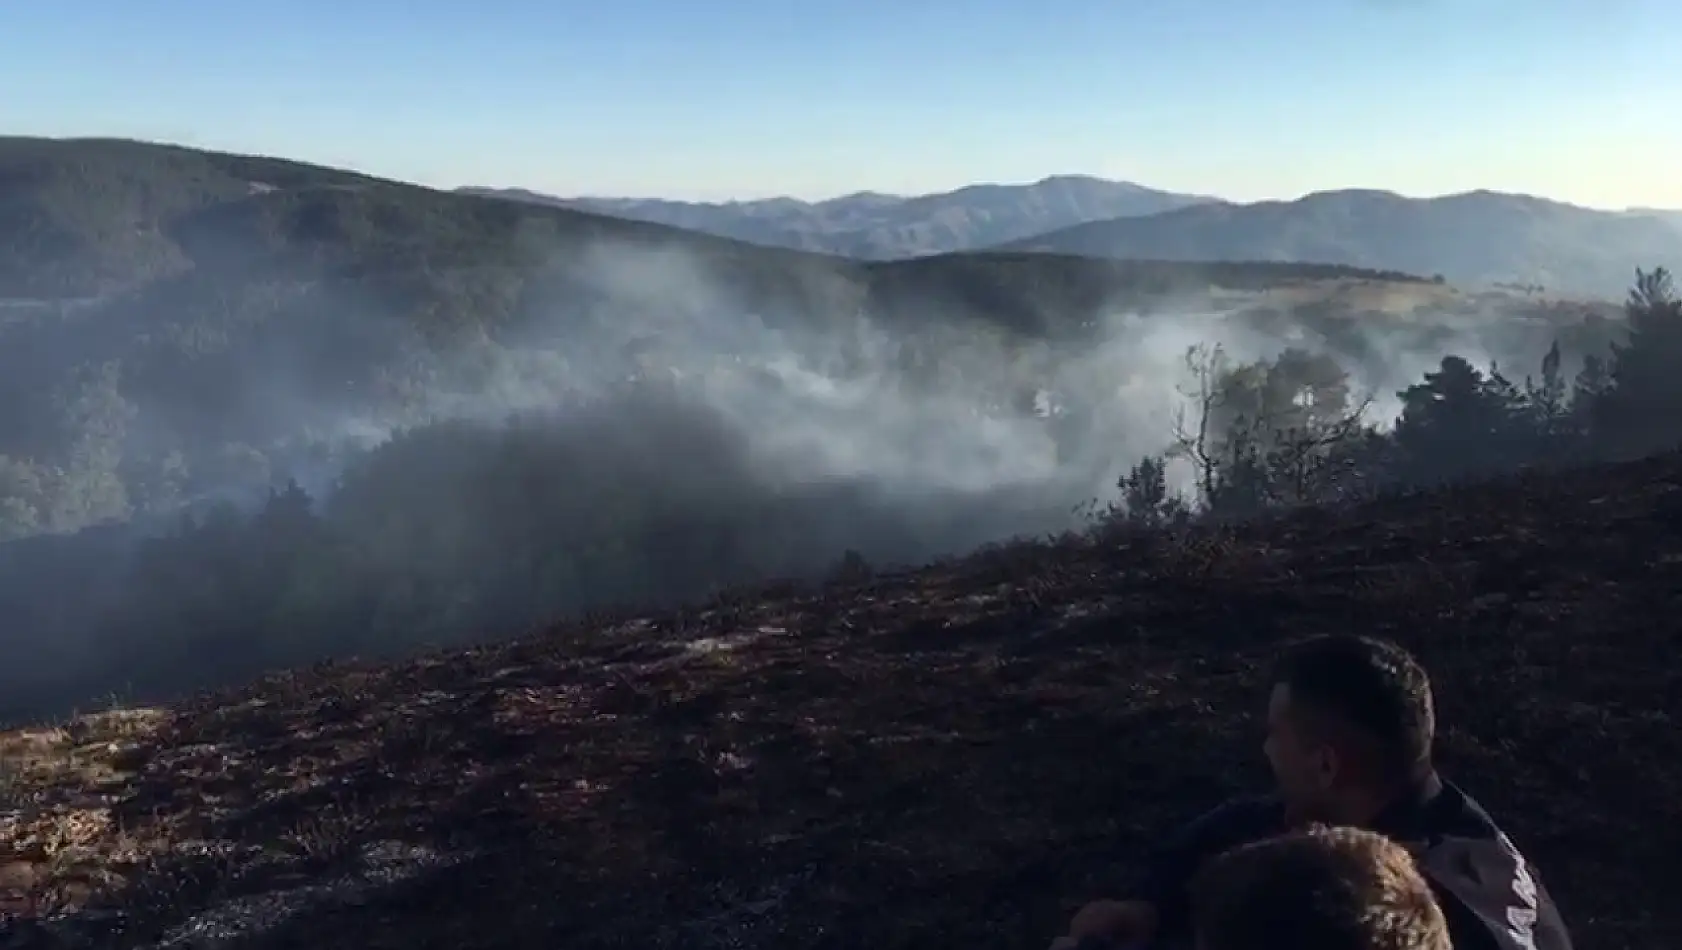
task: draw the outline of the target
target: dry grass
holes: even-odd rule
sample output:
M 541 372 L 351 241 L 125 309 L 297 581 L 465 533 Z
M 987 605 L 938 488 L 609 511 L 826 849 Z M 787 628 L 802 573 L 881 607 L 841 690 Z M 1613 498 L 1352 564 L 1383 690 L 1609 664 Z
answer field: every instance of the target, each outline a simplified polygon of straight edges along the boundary
M 1284 285 L 1267 290 L 1257 295 L 1264 304 L 1287 309 L 1312 304 L 1329 304 L 1340 312 L 1410 315 L 1420 308 L 1447 309 L 1463 304 L 1469 299 L 1466 292 L 1451 285 L 1393 281 L 1341 279 Z
M 1506 319 L 1534 319 L 1541 313 L 1552 311 L 1564 322 L 1578 322 L 1587 312 L 1607 316 L 1616 315 L 1617 307 L 1607 302 L 1552 293 L 1526 294 L 1507 289 L 1458 287 L 1454 285 L 1368 279 L 1341 278 L 1334 280 L 1301 281 L 1281 284 L 1259 292 L 1230 294 L 1234 300 L 1251 300 L 1260 305 L 1288 311 L 1307 306 L 1326 307 L 1333 313 L 1365 317 L 1380 314 L 1405 319 L 1470 310 L 1503 314 Z
M 0 881 L 28 908 L 120 906 L 125 930 L 106 944 L 135 947 L 210 907 L 341 873 L 380 843 L 403 842 L 459 857 L 423 875 L 297 916 L 246 945 L 332 947 L 1016 947 L 1044 945 L 1076 901 L 1101 892 L 1154 833 L 1257 781 L 1258 661 L 1285 637 L 1353 628 L 1393 636 L 1419 651 L 1438 679 L 1450 771 L 1491 807 L 1535 858 L 1586 947 L 1657 947 L 1682 942 L 1682 907 L 1667 895 L 1682 870 L 1682 634 L 1682 460 L 1671 458 L 1547 479 L 1538 477 L 1180 537 L 1008 546 L 907 575 L 865 578 L 819 592 L 759 591 L 660 616 L 576 625 L 527 640 L 381 667 L 346 665 L 296 671 L 161 712 L 115 714 L 3 739 L 7 797 L 22 811 L 0 828 Z

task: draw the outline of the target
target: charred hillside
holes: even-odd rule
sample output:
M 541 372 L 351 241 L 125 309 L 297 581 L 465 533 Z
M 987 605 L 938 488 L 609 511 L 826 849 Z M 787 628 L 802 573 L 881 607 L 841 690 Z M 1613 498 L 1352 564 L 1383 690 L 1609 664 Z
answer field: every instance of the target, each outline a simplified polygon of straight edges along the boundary
M 1357 628 L 1394 637 L 1418 651 L 1437 679 L 1448 768 L 1501 817 L 1538 863 L 1585 947 L 1663 946 L 1682 938 L 1682 910 L 1668 896 L 1682 850 L 1682 683 L 1675 618 L 1682 607 L 1682 455 L 1390 498 L 1342 510 L 1304 510 L 1247 524 L 1008 546 L 907 574 L 839 581 L 820 591 L 758 590 L 685 610 L 577 624 L 511 643 L 387 666 L 336 665 L 287 673 L 162 711 L 122 711 L 4 737 L 6 811 L 0 813 L 0 865 L 18 933 L 50 945 L 143 946 L 182 936 L 244 933 L 249 947 L 1005 947 L 1042 946 L 1075 902 L 1103 891 L 1155 832 L 1259 780 L 1258 662 L 1284 638 Z

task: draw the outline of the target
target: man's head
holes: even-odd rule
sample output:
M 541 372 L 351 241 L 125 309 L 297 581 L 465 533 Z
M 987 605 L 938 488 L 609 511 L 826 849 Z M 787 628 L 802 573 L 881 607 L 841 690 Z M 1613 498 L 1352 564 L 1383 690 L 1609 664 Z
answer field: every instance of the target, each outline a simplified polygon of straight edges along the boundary
M 1315 827 L 1240 847 L 1215 859 L 1198 874 L 1192 885 L 1193 920 L 1198 950 L 1451 950 L 1444 913 L 1406 850 L 1380 835 L 1358 829 Z
M 1285 649 L 1274 671 L 1268 711 L 1268 734 L 1264 749 L 1285 802 L 1301 818 L 1355 822 L 1354 806 L 1381 803 L 1429 775 L 1434 726 L 1434 706 L 1428 676 L 1407 652 L 1393 643 L 1366 637 L 1325 635 L 1299 642 Z

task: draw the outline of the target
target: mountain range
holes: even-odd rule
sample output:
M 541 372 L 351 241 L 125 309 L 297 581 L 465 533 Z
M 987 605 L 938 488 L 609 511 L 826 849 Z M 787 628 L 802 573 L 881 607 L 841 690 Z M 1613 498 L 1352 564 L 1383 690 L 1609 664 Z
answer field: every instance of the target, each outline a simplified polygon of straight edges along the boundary
M 1059 176 L 1024 185 L 973 185 L 943 193 L 907 197 L 863 192 L 816 203 L 787 198 L 715 203 L 633 198 L 557 198 L 520 190 L 467 188 L 476 194 L 551 204 L 733 237 L 756 243 L 868 259 L 890 259 L 985 249 L 1041 251 L 1121 259 L 1307 261 L 1434 275 L 1465 285 L 1513 284 L 1591 296 L 1619 295 L 1630 280 L 1632 259 L 1674 267 L 1682 264 L 1682 211 L 1647 209 L 1603 211 L 1526 195 L 1481 191 L 1424 199 L 1365 189 L 1316 192 L 1294 200 L 1241 203 L 1084 176 Z
M 1530 196 L 1481 191 L 1417 200 L 1385 191 L 1347 190 L 1310 194 L 1294 201 L 1206 204 L 1148 216 L 1092 222 L 1009 243 L 1006 248 L 1122 258 L 1144 255 L 1167 260 L 1312 260 L 1355 266 L 1382 266 L 1415 273 L 1436 274 L 1461 285 L 1521 284 L 1595 295 L 1615 294 L 1632 276 L 1631 260 L 1646 260 L 1675 268 L 1682 260 L 1682 232 L 1676 216 L 1600 211 Z
M 1052 176 L 1029 185 L 975 184 L 944 193 L 905 196 L 860 192 L 813 203 L 789 197 L 715 203 L 633 198 L 599 197 L 555 198 L 520 189 L 462 188 L 469 193 L 552 204 L 621 217 L 670 225 L 765 244 L 871 260 L 892 259 L 983 248 L 1091 221 L 1156 213 L 1216 200 L 1209 197 L 1171 193 L 1129 183 L 1084 176 Z

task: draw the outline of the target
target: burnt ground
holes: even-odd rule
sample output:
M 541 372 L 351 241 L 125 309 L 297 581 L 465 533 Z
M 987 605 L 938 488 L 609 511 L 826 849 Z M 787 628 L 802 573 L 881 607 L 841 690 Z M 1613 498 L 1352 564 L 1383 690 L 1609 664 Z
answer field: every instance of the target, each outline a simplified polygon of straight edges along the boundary
M 1155 832 L 1259 781 L 1259 668 L 1282 638 L 1354 629 L 1390 635 L 1416 649 L 1436 677 L 1448 773 L 1485 802 L 1538 864 L 1585 948 L 1682 946 L 1682 664 L 1682 457 L 1547 477 L 1540 475 L 1251 525 L 1168 536 L 1007 546 L 946 565 L 809 592 L 765 591 L 639 620 L 565 627 L 517 642 L 386 666 L 331 666 L 289 673 L 165 710 L 115 712 L 1 738 L 0 889 L 14 914 L 12 945 L 144 946 L 251 924 L 239 947 L 346 947 L 1044 947 L 1079 900 L 1100 894 Z

